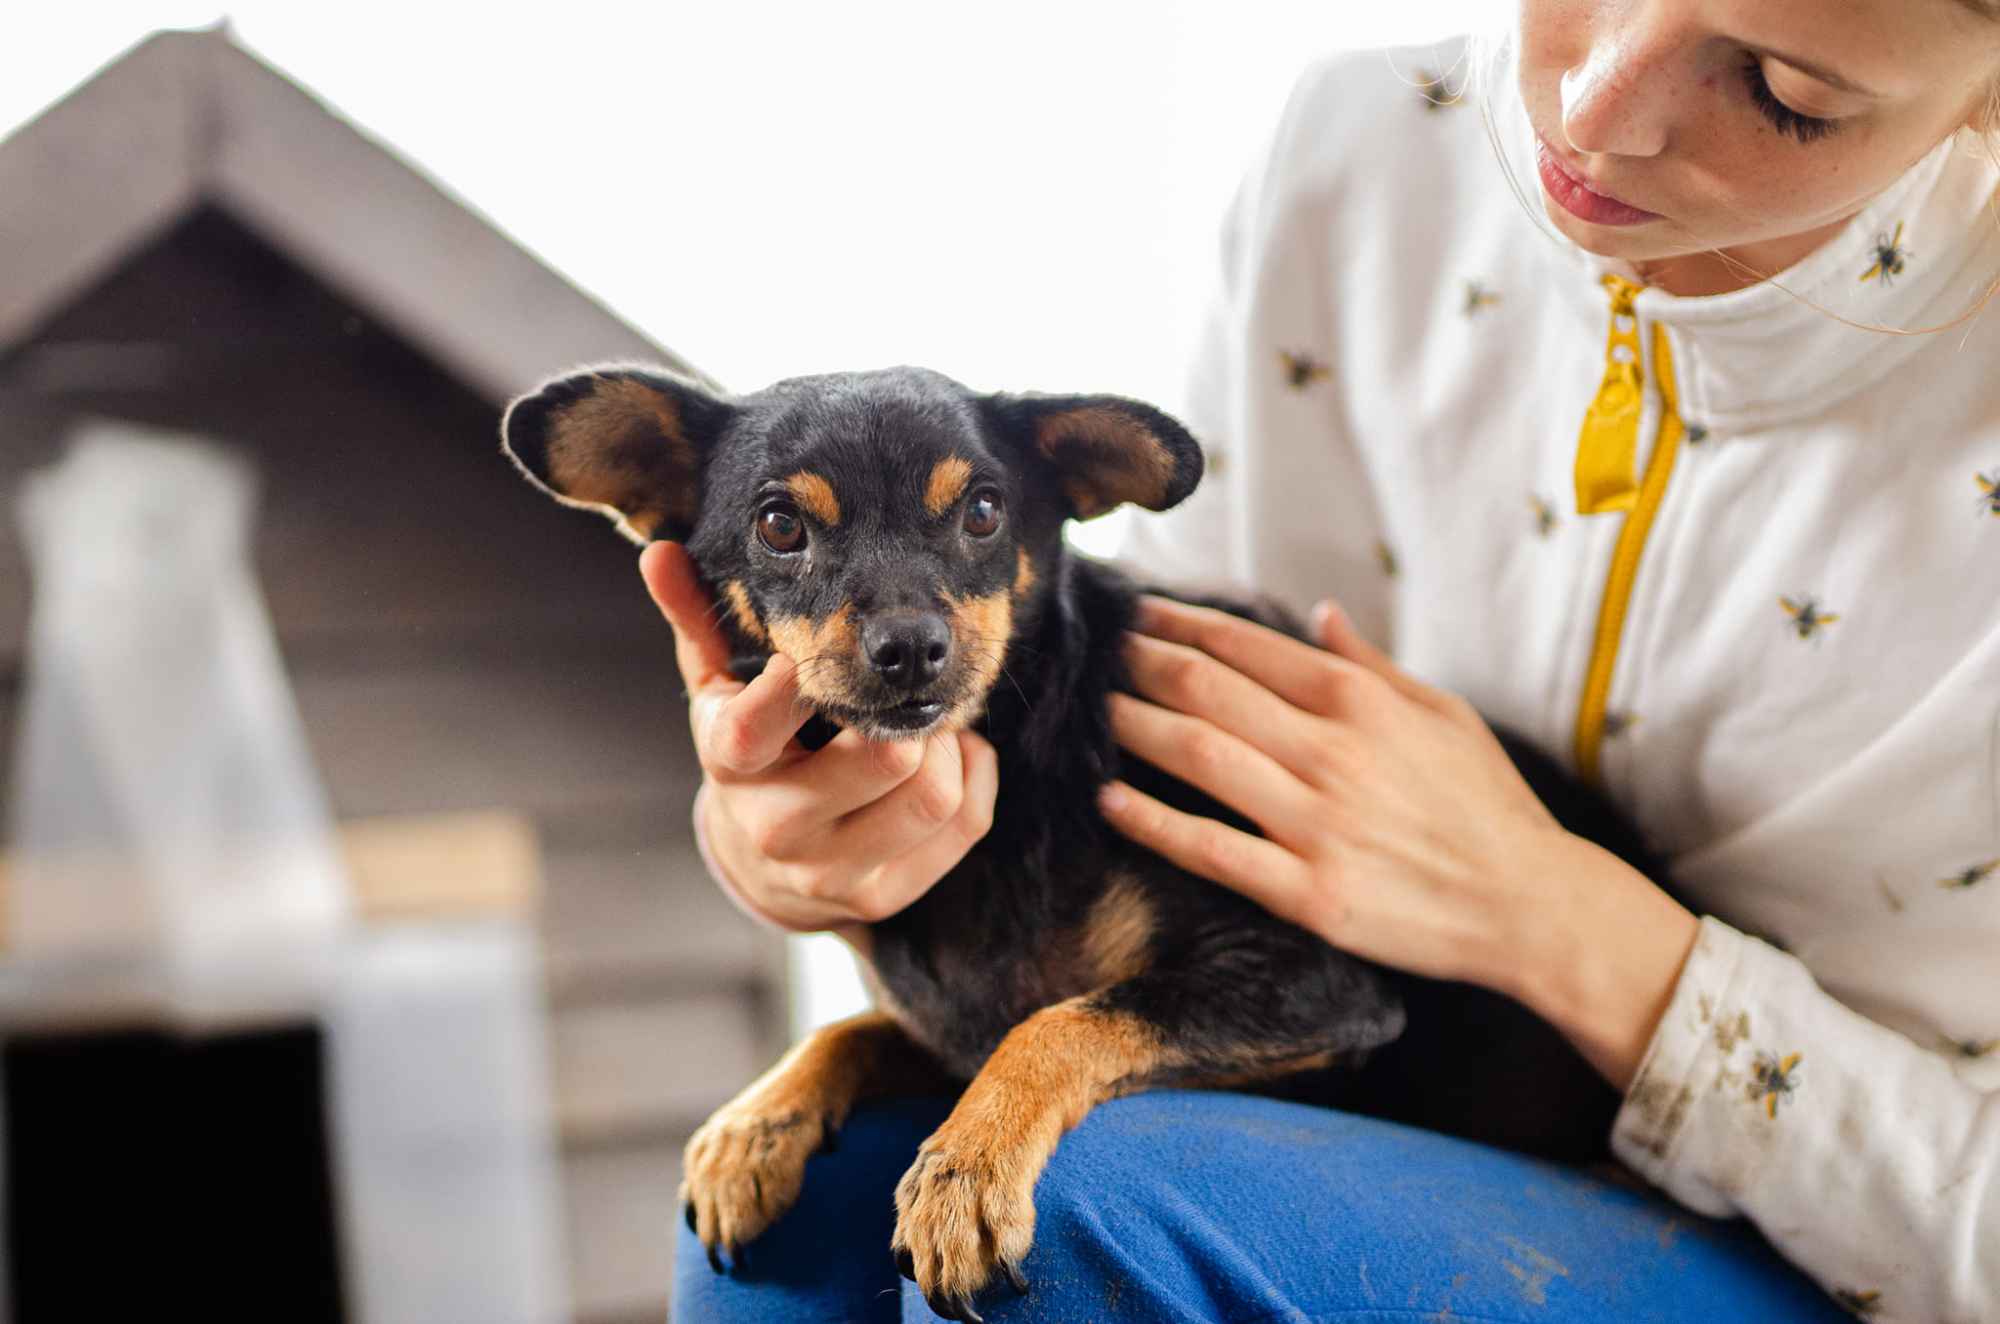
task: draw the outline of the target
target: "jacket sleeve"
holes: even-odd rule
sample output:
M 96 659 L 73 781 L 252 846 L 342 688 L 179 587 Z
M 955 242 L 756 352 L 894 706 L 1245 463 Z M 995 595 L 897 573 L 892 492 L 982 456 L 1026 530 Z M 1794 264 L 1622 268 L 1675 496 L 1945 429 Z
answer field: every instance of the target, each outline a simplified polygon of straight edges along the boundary
M 1851 1010 L 1819 987 L 1801 960 L 1706 917 L 1691 955 L 1614 1124 L 1613 1149 L 1627 1164 L 1689 1208 L 1715 1216 L 1743 1215 L 1754 1221 L 1776 1248 L 1864 1319 L 1953 1323 L 2000 1320 L 2000 1099 L 1985 1055 L 2000 1045 L 1969 1045 L 1951 1057 L 1929 1049 Z

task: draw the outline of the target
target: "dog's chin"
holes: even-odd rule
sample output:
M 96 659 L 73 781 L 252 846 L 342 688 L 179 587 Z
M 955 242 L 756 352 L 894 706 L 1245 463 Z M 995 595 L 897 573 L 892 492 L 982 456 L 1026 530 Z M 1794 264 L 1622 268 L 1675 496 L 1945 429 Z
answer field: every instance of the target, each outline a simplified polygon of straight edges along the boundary
M 819 709 L 826 719 L 871 741 L 898 742 L 919 739 L 932 734 L 956 730 L 966 726 L 977 716 L 978 706 L 954 701 L 948 697 L 909 700 L 884 706 L 863 708 L 840 704 L 822 704 Z

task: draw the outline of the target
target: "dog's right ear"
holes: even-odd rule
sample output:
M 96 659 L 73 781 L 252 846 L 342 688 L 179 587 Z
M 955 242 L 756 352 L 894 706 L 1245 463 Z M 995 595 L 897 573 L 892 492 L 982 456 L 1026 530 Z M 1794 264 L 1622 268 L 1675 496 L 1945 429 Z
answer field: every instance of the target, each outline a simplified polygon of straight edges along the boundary
M 613 515 L 622 534 L 641 544 L 657 538 L 684 540 L 692 529 L 698 505 L 700 475 L 713 446 L 735 412 L 732 405 L 690 381 L 656 370 L 609 365 L 553 380 L 510 404 L 501 423 L 503 448 L 531 480 L 565 504 Z

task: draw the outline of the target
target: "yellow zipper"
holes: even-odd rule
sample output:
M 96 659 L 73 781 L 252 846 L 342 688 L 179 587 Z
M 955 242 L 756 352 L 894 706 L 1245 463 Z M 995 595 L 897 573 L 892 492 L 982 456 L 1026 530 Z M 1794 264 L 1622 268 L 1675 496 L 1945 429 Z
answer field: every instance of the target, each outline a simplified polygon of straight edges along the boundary
M 1578 510 L 1585 514 L 1616 510 L 1629 511 L 1615 547 L 1603 597 L 1576 727 L 1575 756 L 1580 774 L 1597 784 L 1606 705 L 1630 595 L 1652 521 L 1663 498 L 1683 434 L 1670 347 L 1663 328 L 1655 323 L 1652 336 L 1653 368 L 1662 403 L 1659 433 L 1642 483 L 1633 483 L 1643 393 L 1636 316 L 1631 309 L 1640 287 L 1609 274 L 1603 280 L 1612 297 L 1612 317 L 1605 378 L 1584 420 L 1576 465 Z
M 1644 403 L 1642 358 L 1634 300 L 1643 287 L 1608 273 L 1601 280 L 1611 296 L 1611 314 L 1604 376 L 1584 418 L 1578 444 L 1574 478 L 1578 513 L 1587 515 L 1632 508 L 1637 490 L 1634 473 L 1639 426 Z

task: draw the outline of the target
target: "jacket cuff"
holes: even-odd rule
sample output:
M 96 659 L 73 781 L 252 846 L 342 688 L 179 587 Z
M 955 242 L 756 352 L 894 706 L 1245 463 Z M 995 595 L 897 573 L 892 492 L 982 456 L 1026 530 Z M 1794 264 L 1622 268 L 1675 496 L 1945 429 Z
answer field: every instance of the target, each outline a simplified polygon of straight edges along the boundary
M 1695 1118 L 1710 1097 L 1729 1083 L 1723 1077 L 1747 1030 L 1722 1017 L 1721 1009 L 1742 1006 L 1746 1000 L 1743 986 L 1757 941 L 1711 916 L 1702 916 L 1695 944 L 1683 968 L 1670 1000 L 1612 1125 L 1612 1151 L 1629 1167 L 1694 1210 L 1717 1217 L 1737 1214 L 1737 1206 L 1701 1182 L 1674 1179 Z

